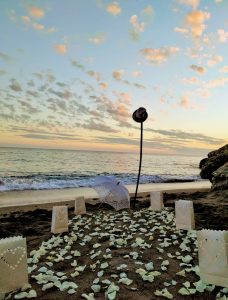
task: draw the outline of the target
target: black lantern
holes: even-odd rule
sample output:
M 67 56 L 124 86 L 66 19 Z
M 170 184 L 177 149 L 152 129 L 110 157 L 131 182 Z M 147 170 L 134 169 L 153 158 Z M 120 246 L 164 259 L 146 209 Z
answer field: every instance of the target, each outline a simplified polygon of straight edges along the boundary
M 143 123 L 148 117 L 148 115 L 145 108 L 141 107 L 134 112 L 132 116 L 133 120 L 139 123 L 141 123 L 141 130 L 140 147 L 140 155 L 139 168 L 137 181 L 135 195 L 133 204 L 133 208 L 135 208 L 137 196 L 139 180 L 140 178 L 141 169 L 142 155 L 143 136 Z

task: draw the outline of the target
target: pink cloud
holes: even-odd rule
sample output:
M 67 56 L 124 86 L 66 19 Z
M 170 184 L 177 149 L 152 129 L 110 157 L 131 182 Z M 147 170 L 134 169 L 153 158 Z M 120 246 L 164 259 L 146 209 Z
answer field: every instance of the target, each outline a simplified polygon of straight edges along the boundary
M 114 16 L 116 16 L 120 14 L 121 12 L 121 8 L 119 4 L 117 3 L 119 2 L 113 2 L 109 4 L 108 4 L 106 8 L 106 11 Z
M 180 50 L 179 48 L 175 47 L 166 47 L 162 48 L 147 48 L 141 49 L 141 53 L 146 60 L 152 63 L 155 63 L 159 64 L 165 62 L 170 56 L 179 52 Z
M 54 47 L 55 51 L 60 54 L 62 55 L 66 54 L 67 50 L 67 46 L 63 44 L 56 44 Z
M 212 56 L 207 62 L 207 64 L 210 68 L 211 67 L 223 61 L 223 57 L 218 55 L 216 55 Z
M 198 10 L 200 11 L 195 10 L 187 14 L 185 19 L 186 25 L 190 28 L 192 35 L 194 39 L 197 38 L 197 39 L 201 37 L 203 33 L 206 28 L 206 25 L 204 24 L 209 18 L 210 20 L 210 14 L 211 13 Z
M 28 7 L 28 12 L 31 17 L 38 19 L 43 18 L 45 14 L 45 11 L 43 9 L 36 7 L 31 6 L 33 7 Z

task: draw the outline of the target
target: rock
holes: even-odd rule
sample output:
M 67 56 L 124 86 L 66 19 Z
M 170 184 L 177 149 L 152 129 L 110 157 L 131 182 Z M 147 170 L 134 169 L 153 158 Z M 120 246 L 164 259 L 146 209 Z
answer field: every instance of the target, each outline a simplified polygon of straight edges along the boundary
M 208 158 L 204 158 L 204 159 L 200 161 L 199 167 L 201 168 L 200 176 L 204 179 L 209 179 L 212 183 L 213 173 L 215 171 L 226 163 L 228 162 L 228 144 L 222 147 L 217 150 L 213 151 L 208 154 Z
M 228 190 L 228 162 L 223 165 L 223 166 L 219 168 L 214 172 L 213 171 L 212 184 L 212 189 L 213 191 L 218 190 Z

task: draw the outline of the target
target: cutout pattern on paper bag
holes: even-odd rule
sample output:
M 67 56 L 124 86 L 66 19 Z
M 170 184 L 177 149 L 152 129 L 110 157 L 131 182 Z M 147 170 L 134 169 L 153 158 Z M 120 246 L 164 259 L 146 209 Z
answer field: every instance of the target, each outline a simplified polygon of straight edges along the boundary
M 193 206 L 193 202 L 188 200 L 177 200 L 179 201 L 175 201 L 175 214 L 176 228 L 179 229 L 187 229 L 185 230 L 193 229 L 195 228 L 194 211 Z
M 55 206 L 54 208 L 53 206 L 52 217 L 52 223 L 51 232 L 54 233 L 60 233 L 67 232 L 68 230 L 68 210 L 67 206 Z
M 8 238 L 0 240 L 0 268 L 1 272 L 0 277 L 0 293 L 5 293 L 10 292 L 22 287 L 28 283 L 27 259 L 26 239 L 19 236 L 16 237 Z
M 163 193 L 161 192 L 151 192 L 150 195 L 150 209 L 155 211 L 159 211 L 163 209 L 164 208 L 163 197 Z
M 84 197 L 77 197 L 75 201 L 75 214 L 78 215 L 86 214 L 86 208 L 85 201 Z

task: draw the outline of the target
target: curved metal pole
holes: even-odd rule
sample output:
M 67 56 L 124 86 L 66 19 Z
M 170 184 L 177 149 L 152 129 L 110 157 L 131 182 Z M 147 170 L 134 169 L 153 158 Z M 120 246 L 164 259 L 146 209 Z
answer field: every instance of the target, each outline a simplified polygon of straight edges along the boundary
M 140 176 L 141 171 L 142 155 L 143 138 L 143 122 L 141 122 L 141 132 L 140 147 L 140 155 L 139 168 L 137 182 L 135 194 L 133 205 L 133 208 L 135 208 L 136 202 L 137 197 L 138 187 Z

